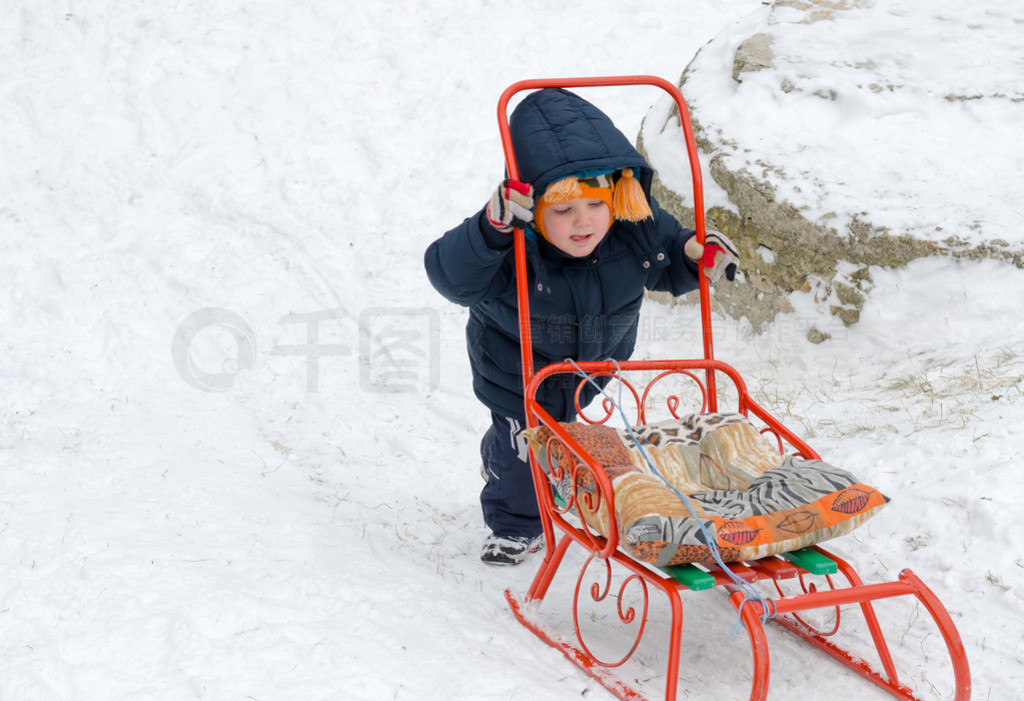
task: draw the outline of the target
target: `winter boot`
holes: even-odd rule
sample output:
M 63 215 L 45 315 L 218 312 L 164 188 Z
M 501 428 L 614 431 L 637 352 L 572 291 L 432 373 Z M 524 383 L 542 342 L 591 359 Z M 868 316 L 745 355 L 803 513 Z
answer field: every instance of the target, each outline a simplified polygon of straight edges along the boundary
M 481 560 L 487 564 L 496 565 L 516 565 L 520 563 L 530 554 L 543 548 L 543 534 L 534 537 L 524 536 L 500 536 L 492 533 L 485 540 L 481 552 Z

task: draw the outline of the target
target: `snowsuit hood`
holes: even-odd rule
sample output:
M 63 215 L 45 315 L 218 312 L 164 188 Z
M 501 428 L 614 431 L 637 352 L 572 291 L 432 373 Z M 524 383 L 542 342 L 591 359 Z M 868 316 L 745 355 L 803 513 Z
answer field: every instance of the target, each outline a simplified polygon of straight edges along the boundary
M 520 181 L 532 184 L 538 197 L 553 183 L 567 176 L 589 171 L 603 171 L 633 168 L 637 174 L 645 193 L 649 198 L 653 171 L 642 156 L 602 111 L 573 93 L 563 89 L 551 88 L 531 93 L 514 109 L 509 125 Z
M 576 94 L 560 88 L 549 88 L 530 93 L 514 110 L 508 122 L 520 181 L 533 185 L 538 200 L 550 184 L 567 176 L 631 168 L 649 202 L 653 171 L 645 159 L 602 111 Z M 653 265 L 665 260 L 664 251 L 650 220 L 635 223 L 618 221 L 613 226 L 620 226 L 625 240 L 643 260 Z M 537 242 L 545 255 L 557 257 L 556 248 Z

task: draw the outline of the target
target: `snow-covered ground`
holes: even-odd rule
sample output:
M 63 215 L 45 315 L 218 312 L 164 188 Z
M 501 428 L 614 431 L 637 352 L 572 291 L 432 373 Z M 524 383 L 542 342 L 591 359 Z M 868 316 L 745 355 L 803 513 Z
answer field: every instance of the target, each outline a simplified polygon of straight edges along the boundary
M 0 394 L 0 699 L 554 699 L 604 695 L 599 686 L 514 622 L 501 593 L 528 584 L 534 567 L 495 570 L 479 564 L 478 438 L 488 420 L 471 394 L 462 331 L 465 314 L 436 296 L 422 273 L 422 251 L 432 239 L 480 206 L 503 171 L 493 108 L 502 89 L 521 77 L 647 73 L 675 80 L 701 44 L 747 30 L 760 1 L 689 0 L 667 11 L 664 3 L 594 0 L 583 10 L 544 3 L 344 2 L 71 3 L 45 0 L 0 9 L 0 280 Z M 872 271 L 875 288 L 858 324 L 816 347 L 803 340 L 807 325 L 825 323 L 810 296 L 794 295 L 794 311 L 755 336 L 743 322 L 717 319 L 717 355 L 736 364 L 767 405 L 804 433 L 824 456 L 881 488 L 894 502 L 859 532 L 834 544 L 868 579 L 890 578 L 909 565 L 935 589 L 954 616 L 969 651 L 976 699 L 1011 699 L 1024 691 L 1024 593 L 1015 525 L 1024 491 L 1016 471 L 1024 446 L 1022 389 L 1024 338 L 1017 322 L 1024 276 L 1010 265 L 934 259 L 897 272 Z M 745 699 L 748 652 L 723 599 L 704 596 L 689 609 L 682 697 Z M 879 692 L 782 638 L 773 661 L 773 697 L 877 698 Z M 661 357 L 696 353 L 693 307 L 649 305 L 642 323 L 642 356 Z M 905 680 L 926 696 L 950 688 L 929 633 L 904 632 L 916 613 L 894 610 L 901 655 L 913 660 Z M 638 89 L 588 92 L 632 136 L 659 94 Z M 629 671 L 657 692 L 663 650 L 654 642 Z M 988 33 L 1016 33 L 1019 21 L 985 25 Z M 988 202 L 968 181 L 961 203 Z M 1019 231 L 1013 212 L 998 210 L 1005 229 Z M 908 207 L 931 205 L 924 187 Z

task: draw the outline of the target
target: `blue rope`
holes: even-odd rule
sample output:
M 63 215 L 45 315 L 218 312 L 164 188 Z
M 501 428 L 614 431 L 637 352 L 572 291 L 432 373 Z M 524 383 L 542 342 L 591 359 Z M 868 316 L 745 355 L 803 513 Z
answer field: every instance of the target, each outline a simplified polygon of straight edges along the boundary
M 619 381 L 617 401 L 611 398 L 606 391 L 578 366 L 574 360 L 568 359 L 579 375 L 596 388 L 599 393 L 617 410 L 634 444 L 640 452 L 650 471 L 664 482 L 679 498 L 684 504 L 697 524 L 711 554 L 715 562 L 728 576 L 744 594 L 744 599 L 738 610 L 738 619 L 731 632 L 734 636 L 742 626 L 742 609 L 748 602 L 755 601 L 761 603 L 763 613 L 761 617 L 762 623 L 766 623 L 777 613 L 773 599 L 765 596 L 748 582 L 734 574 L 723 560 L 718 549 L 716 537 L 708 530 L 703 521 L 697 514 L 690 500 L 656 468 L 635 433 L 630 421 L 621 407 L 622 393 L 621 369 L 616 360 L 608 358 L 616 366 L 616 377 Z

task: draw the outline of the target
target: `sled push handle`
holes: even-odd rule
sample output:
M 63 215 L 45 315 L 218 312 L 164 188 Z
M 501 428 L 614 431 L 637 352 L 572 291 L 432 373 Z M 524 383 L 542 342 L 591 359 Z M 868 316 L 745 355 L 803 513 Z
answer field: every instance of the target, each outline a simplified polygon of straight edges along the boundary
M 497 110 L 499 128 L 508 175 L 512 179 L 519 180 L 518 169 L 510 134 L 508 106 L 512 97 L 521 91 L 556 88 L 604 87 L 646 85 L 661 88 L 672 97 L 676 105 L 684 134 L 692 181 L 696 236 L 699 243 L 704 244 L 706 233 L 702 180 L 697 149 L 688 108 L 680 90 L 667 80 L 652 75 L 626 75 L 626 76 L 543 79 L 530 79 L 517 82 L 508 87 L 500 97 Z M 514 228 L 514 247 L 524 390 L 526 397 L 534 374 L 529 308 L 529 291 L 526 272 L 527 268 L 524 230 Z M 698 274 L 704 360 L 714 360 L 710 303 L 710 285 L 703 266 L 698 263 Z M 717 411 L 717 399 L 714 371 L 709 369 L 707 373 L 708 411 Z M 530 426 L 536 425 L 531 412 L 527 409 L 527 421 Z

